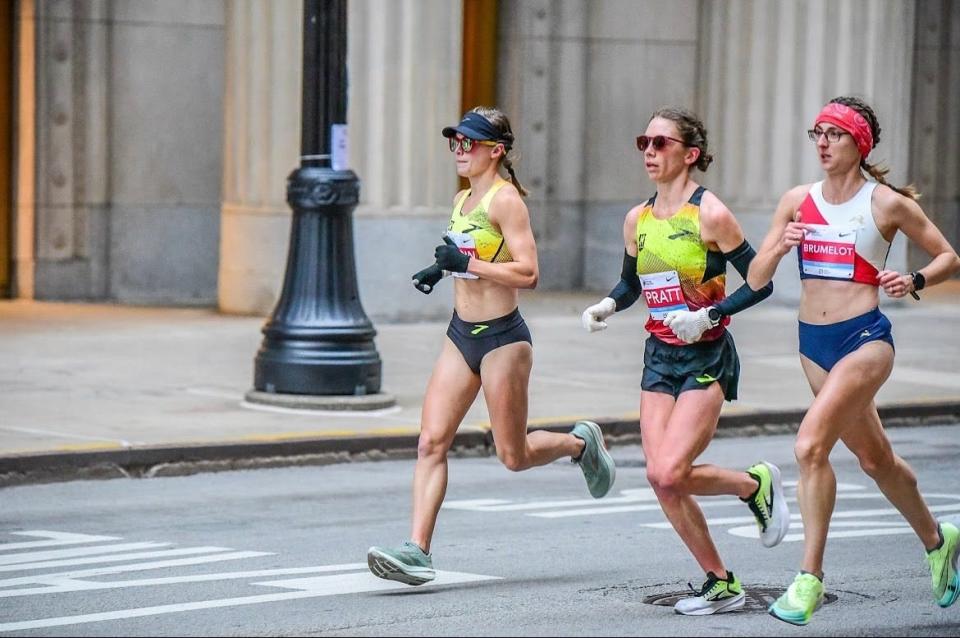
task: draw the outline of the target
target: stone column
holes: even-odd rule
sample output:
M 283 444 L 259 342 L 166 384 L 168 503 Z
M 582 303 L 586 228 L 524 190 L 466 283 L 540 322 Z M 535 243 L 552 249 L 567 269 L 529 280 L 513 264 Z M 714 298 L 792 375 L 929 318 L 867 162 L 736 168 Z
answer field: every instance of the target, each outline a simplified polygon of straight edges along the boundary
M 18 27 L 17 218 L 16 272 L 18 296 L 51 299 L 101 299 L 108 291 L 108 132 L 108 90 L 109 4 L 103 1 L 79 3 L 40 1 L 19 3 Z
M 822 179 L 816 156 L 805 132 L 824 103 L 837 95 L 861 96 L 875 109 L 882 128 L 881 143 L 871 154 L 871 162 L 882 161 L 892 167 L 889 179 L 895 184 L 906 183 L 911 130 L 910 103 L 913 69 L 915 3 L 896 0 L 868 0 L 864 2 L 825 0 L 792 1 L 723 0 L 703 3 L 698 109 L 705 118 L 715 162 L 703 179 L 734 212 L 754 246 L 762 240 L 781 194 L 793 185 Z M 775 297 L 793 301 L 800 298 L 795 256 L 785 258 L 775 282 Z M 887 265 L 900 270 L 906 266 L 906 252 L 902 237 L 894 243 Z
M 573 289 L 584 287 L 606 293 L 617 279 L 623 261 L 622 226 L 626 212 L 652 192 L 634 138 L 643 132 L 651 112 L 662 104 L 689 104 L 694 101 L 696 81 L 698 3 L 694 0 L 676 0 L 667 4 L 658 0 L 526 0 L 501 4 L 500 43 L 500 101 L 515 123 L 520 154 L 519 173 L 532 192 L 528 202 L 537 240 L 542 289 Z
M 286 176 L 299 165 L 302 28 L 303 3 L 298 0 L 234 0 L 226 4 L 226 77 L 224 111 L 224 165 L 218 290 L 219 306 L 223 312 L 246 314 L 269 314 L 282 286 L 290 229 L 291 210 L 285 201 Z
M 36 97 L 35 75 L 36 71 L 35 43 L 36 35 L 35 0 L 19 0 L 15 20 L 16 38 L 15 57 L 16 79 L 16 109 L 14 130 L 16 154 L 15 162 L 13 240 L 13 297 L 32 299 L 35 293 L 34 279 L 35 275 L 35 214 L 36 196 L 34 191 L 36 142 L 35 137 L 36 122 L 34 108 Z
M 409 276 L 431 263 L 457 189 L 456 172 L 439 129 L 459 120 L 460 67 L 462 31 L 461 3 L 444 0 L 351 0 L 348 12 L 348 110 L 350 166 L 359 176 L 361 202 L 354 215 L 358 281 L 364 309 L 372 319 L 440 317 L 450 312 L 450 287 L 446 281 L 429 297 L 414 291 Z M 219 305 L 224 312 L 265 315 L 271 311 L 282 283 L 289 236 L 290 209 L 285 202 L 285 177 L 298 165 L 302 5 L 297 1 L 243 0 L 227 4 L 227 76 L 224 199 L 222 211 Z
M 960 249 L 960 122 L 955 109 L 960 100 L 960 4 L 943 0 L 926 0 L 917 4 L 916 40 L 913 91 L 913 133 L 910 146 L 910 178 L 921 193 L 920 205 L 956 249 Z M 918 246 L 910 244 L 909 265 L 912 270 L 929 263 L 929 256 Z

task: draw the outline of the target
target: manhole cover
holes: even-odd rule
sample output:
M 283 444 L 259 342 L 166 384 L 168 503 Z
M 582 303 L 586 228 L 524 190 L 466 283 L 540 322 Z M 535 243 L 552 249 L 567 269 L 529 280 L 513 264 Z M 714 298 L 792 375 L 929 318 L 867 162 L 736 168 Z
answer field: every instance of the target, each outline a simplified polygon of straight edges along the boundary
M 751 611 L 766 612 L 771 604 L 781 595 L 785 592 L 785 588 L 754 586 L 745 591 L 745 598 L 744 611 Z M 663 606 L 673 606 L 679 599 L 691 596 L 691 591 L 685 591 L 656 594 L 644 598 L 642 603 Z M 824 604 L 829 604 L 837 601 L 837 595 L 827 592 L 825 596 Z

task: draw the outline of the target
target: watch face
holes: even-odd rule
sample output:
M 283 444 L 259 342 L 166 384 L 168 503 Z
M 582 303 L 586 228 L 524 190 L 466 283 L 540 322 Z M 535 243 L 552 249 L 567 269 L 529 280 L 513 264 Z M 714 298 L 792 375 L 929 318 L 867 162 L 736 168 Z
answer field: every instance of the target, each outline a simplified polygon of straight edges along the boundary
M 708 316 L 710 320 L 716 323 L 720 321 L 722 315 L 717 309 L 711 308 L 708 312 Z

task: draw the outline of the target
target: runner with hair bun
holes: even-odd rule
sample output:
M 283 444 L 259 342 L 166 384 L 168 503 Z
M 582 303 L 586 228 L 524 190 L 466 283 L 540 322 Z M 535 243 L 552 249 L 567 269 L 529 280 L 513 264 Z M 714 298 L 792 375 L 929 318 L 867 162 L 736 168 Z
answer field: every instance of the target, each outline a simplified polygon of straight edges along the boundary
M 704 172 L 710 163 L 705 127 L 695 114 L 680 108 L 663 108 L 651 115 L 645 134 L 636 139 L 649 177 L 657 185 L 656 195 L 628 212 L 623 226 L 624 256 L 620 281 L 608 296 L 582 313 L 583 326 L 590 332 L 605 329 L 607 317 L 632 305 L 642 294 L 649 310 L 641 387 L 640 422 L 647 477 L 665 514 L 707 576 L 695 595 L 676 602 L 675 612 L 689 616 L 732 611 L 744 605 L 745 596 L 739 579 L 724 565 L 710 535 L 704 516 L 693 495 L 737 495 L 748 504 L 758 523 L 762 545 L 772 547 L 780 542 L 789 526 L 789 512 L 783 497 L 779 468 L 763 461 L 741 472 L 706 464 L 694 464 L 714 437 L 723 401 L 737 398 L 739 361 L 733 338 L 726 329 L 731 316 L 763 300 L 773 292 L 770 282 L 754 287 L 743 285 L 727 297 L 725 293 L 725 269 L 730 262 L 744 278 L 754 253 L 732 212 L 711 192 L 696 183 L 690 174 L 694 167 Z

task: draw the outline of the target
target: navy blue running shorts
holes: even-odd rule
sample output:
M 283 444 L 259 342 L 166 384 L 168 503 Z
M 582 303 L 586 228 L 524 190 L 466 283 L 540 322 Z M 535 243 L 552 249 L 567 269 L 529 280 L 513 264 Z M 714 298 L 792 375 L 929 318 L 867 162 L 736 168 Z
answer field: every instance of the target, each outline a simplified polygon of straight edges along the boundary
M 853 352 L 863 345 L 872 341 L 885 341 L 893 347 L 892 326 L 888 318 L 876 307 L 869 312 L 847 320 L 831 324 L 822 325 L 799 322 L 799 352 L 828 372 L 845 356 Z

